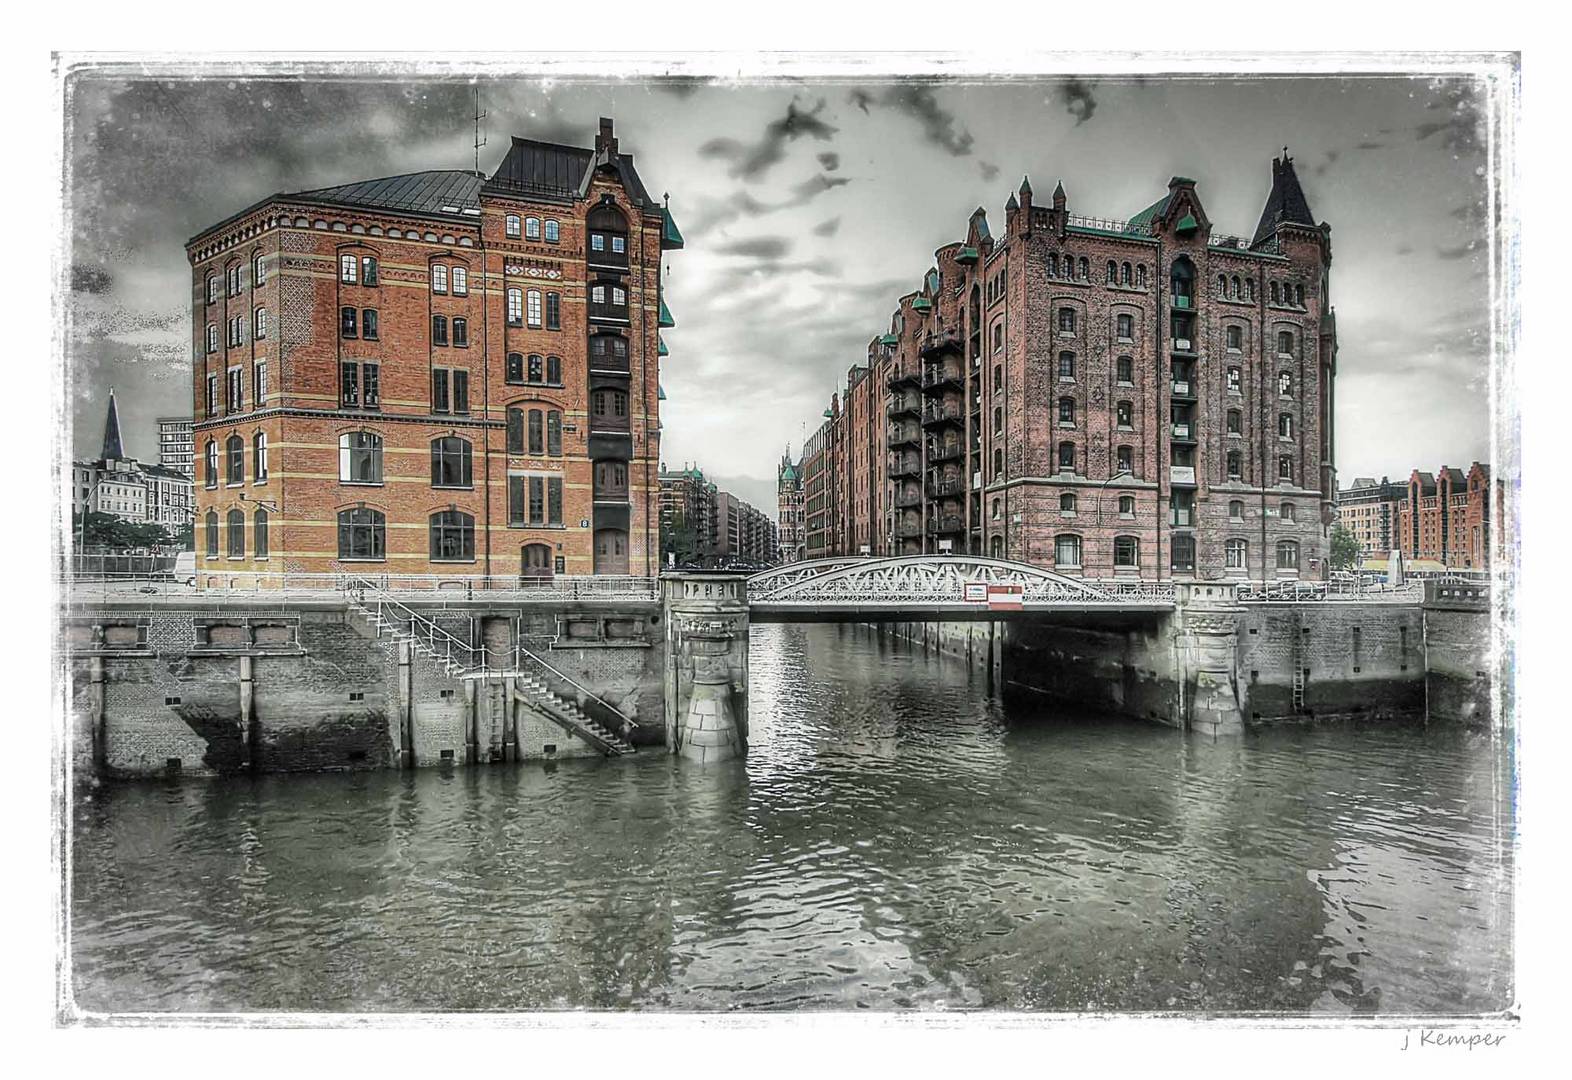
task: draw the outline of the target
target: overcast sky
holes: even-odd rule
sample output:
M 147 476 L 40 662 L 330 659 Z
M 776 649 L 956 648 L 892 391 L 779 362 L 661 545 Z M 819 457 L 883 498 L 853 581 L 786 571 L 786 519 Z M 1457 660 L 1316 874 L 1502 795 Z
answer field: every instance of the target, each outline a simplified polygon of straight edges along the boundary
M 1072 213 L 1125 219 L 1162 195 L 1171 174 L 1192 176 L 1216 229 L 1251 234 L 1269 189 L 1271 156 L 1289 146 L 1315 217 L 1332 225 L 1331 293 L 1339 324 L 1337 459 L 1341 481 L 1488 460 L 1488 301 L 1483 103 L 1470 82 L 1399 78 L 1099 78 L 1089 80 L 700 82 L 489 80 L 483 84 L 490 144 L 479 152 L 482 171 L 492 171 L 512 134 L 591 146 L 597 116 L 614 116 L 619 138 L 652 194 L 667 192 L 688 247 L 667 257 L 667 301 L 679 325 L 665 332 L 663 451 L 668 467 L 694 463 L 740 496 L 773 513 L 775 467 L 788 442 L 795 455 L 871 337 L 884 333 L 897 297 L 918 286 L 936 247 L 963 238 L 968 212 L 982 205 L 997 233 L 1007 197 L 1027 173 L 1040 200 L 1062 179 Z M 78 76 L 68 101 L 73 321 L 69 342 L 74 453 L 96 458 L 108 388 L 115 387 L 128 453 L 156 461 L 155 418 L 190 408 L 189 276 L 181 245 L 192 234 L 267 195 L 417 170 L 474 167 L 471 84 L 433 81 L 208 79 L 153 82 Z

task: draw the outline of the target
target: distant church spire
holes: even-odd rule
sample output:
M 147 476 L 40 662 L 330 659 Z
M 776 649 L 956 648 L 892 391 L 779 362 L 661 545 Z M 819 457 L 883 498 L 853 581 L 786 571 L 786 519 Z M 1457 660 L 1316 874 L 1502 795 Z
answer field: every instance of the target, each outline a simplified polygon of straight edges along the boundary
M 101 458 L 105 460 L 122 460 L 125 456 L 123 450 L 115 396 L 111 387 L 103 438 Z

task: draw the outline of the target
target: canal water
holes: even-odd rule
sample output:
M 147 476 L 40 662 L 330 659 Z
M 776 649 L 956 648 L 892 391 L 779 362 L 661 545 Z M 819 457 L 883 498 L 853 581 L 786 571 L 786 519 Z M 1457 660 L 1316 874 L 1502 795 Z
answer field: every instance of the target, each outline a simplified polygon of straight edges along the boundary
M 974 1009 L 1346 1014 L 1475 1013 L 1511 1005 L 1509 864 L 1500 759 L 1488 738 L 1415 729 L 1335 728 L 1268 731 L 1216 742 L 1145 724 L 1051 707 L 1001 709 L 980 673 L 859 627 L 756 626 L 752 640 L 752 749 L 745 763 L 702 767 L 653 751 L 620 761 L 105 785 L 74 808 L 71 939 L 76 1001 L 90 1011 L 675 1009 Z

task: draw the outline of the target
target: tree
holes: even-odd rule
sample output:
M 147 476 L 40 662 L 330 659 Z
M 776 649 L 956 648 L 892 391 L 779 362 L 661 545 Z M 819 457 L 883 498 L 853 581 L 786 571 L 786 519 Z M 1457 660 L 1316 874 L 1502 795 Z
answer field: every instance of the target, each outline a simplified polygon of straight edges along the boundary
M 112 551 L 123 551 L 133 549 L 150 549 L 155 546 L 171 543 L 171 538 L 162 527 L 156 524 L 131 522 L 116 515 L 90 510 L 86 516 L 85 529 L 81 513 L 73 513 L 72 534 L 86 548 L 100 548 Z
M 678 566 L 691 564 L 697 561 L 699 554 L 699 548 L 694 530 L 687 525 L 684 514 L 679 511 L 674 514 L 670 523 L 663 523 L 660 532 L 662 563 L 673 562 Z
M 1357 538 L 1342 525 L 1338 524 L 1334 526 L 1330 535 L 1330 562 L 1333 570 L 1353 570 L 1359 565 L 1362 549 Z

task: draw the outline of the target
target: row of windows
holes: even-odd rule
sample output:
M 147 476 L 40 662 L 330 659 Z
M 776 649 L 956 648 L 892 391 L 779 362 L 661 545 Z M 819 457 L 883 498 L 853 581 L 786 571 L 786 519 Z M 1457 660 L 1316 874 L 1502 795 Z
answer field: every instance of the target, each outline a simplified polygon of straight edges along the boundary
M 244 513 L 239 510 L 230 510 L 226 516 L 227 545 L 226 554 L 233 558 L 245 558 L 246 522 Z M 269 515 L 265 509 L 259 508 L 253 514 L 253 554 L 256 559 L 266 559 L 269 555 Z M 207 558 L 217 558 L 219 553 L 219 517 L 216 511 L 209 510 L 205 517 L 205 548 Z
M 430 266 L 430 276 L 431 292 L 439 294 L 447 294 L 449 290 L 449 276 L 451 271 L 451 293 L 455 296 L 467 296 L 467 267 L 455 264 L 450 268 L 447 264 L 435 263 Z
M 231 485 L 244 484 L 245 476 L 244 454 L 245 441 L 239 434 L 228 436 L 225 444 L 223 462 L 224 483 Z M 253 482 L 264 483 L 268 477 L 268 444 L 266 432 L 257 432 L 253 437 Z M 204 460 L 204 484 L 209 489 L 218 487 L 220 470 L 220 454 L 217 442 L 211 439 L 206 442 Z
M 1061 441 L 1056 448 L 1055 458 L 1059 472 L 1073 472 L 1076 466 L 1076 444 L 1072 441 Z M 1112 476 L 1134 475 L 1134 449 L 1128 445 L 1121 445 L 1116 448 L 1115 465 Z M 1242 477 L 1243 456 L 1235 450 L 1227 455 L 1227 479 L 1237 480 Z M 1292 481 L 1294 472 L 1292 455 L 1280 455 L 1278 459 L 1278 481 Z M 1004 448 L 994 448 L 992 481 L 1004 479 Z M 1188 452 L 1189 447 L 1175 447 L 1172 464 L 1179 467 L 1191 466 L 1193 461 L 1180 458 L 1180 450 Z
M 561 329 L 561 311 L 560 294 L 554 292 L 544 293 L 540 290 L 525 290 L 518 288 L 509 288 L 506 293 L 506 319 L 509 326 L 526 326 L 530 328 L 556 330 Z M 542 317 L 544 299 L 544 323 Z
M 1057 568 L 1079 568 L 1082 564 L 1083 538 L 1077 534 L 1066 533 L 1055 536 L 1054 559 Z M 1123 569 L 1134 569 L 1140 566 L 1140 539 L 1133 536 L 1115 536 L 1113 566 Z M 1171 568 L 1177 570 L 1194 570 L 1194 537 L 1186 535 L 1175 535 L 1171 542 Z M 1240 538 L 1230 538 L 1224 543 L 1225 567 L 1229 569 L 1246 569 L 1248 556 L 1248 541 Z M 1298 570 L 1300 565 L 1300 548 L 1297 541 L 1281 540 L 1276 543 L 1276 567 L 1281 570 Z M 995 536 L 996 545 L 1002 539 Z
M 1105 279 L 1108 285 L 1119 285 L 1144 289 L 1146 285 L 1146 269 L 1144 265 L 1136 266 L 1132 274 L 1132 266 L 1128 261 L 1118 265 L 1113 259 L 1106 262 Z M 1083 278 L 1086 272 L 1086 259 L 1080 259 L 1080 267 Z M 1050 273 L 1053 274 L 1053 259 L 1050 255 Z
M 227 268 L 224 276 L 227 296 L 234 297 L 241 295 L 243 285 L 241 264 L 235 263 Z M 220 279 L 218 274 L 211 272 L 205 278 L 205 300 L 208 305 L 215 304 L 220 297 Z M 263 256 L 259 254 L 252 259 L 252 287 L 257 288 L 265 284 L 265 274 L 263 266 Z
M 519 215 L 506 215 L 505 220 L 505 233 L 508 238 L 533 240 L 538 241 L 544 237 L 545 242 L 554 244 L 560 242 L 560 223 L 555 219 L 542 219 L 530 216 L 522 219 Z
M 375 287 L 379 284 L 377 259 L 369 255 L 358 256 L 346 253 L 339 256 L 339 281 L 344 284 L 357 284 L 367 287 Z
M 246 315 L 238 315 L 229 319 L 227 323 L 226 345 L 231 348 L 242 346 L 246 343 L 247 325 Z M 257 307 L 252 314 L 250 322 L 250 331 L 254 340 L 261 341 L 268 337 L 268 313 L 266 307 Z M 206 352 L 210 354 L 217 352 L 219 347 L 218 326 L 214 323 L 207 323 L 206 328 Z

